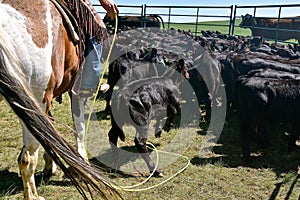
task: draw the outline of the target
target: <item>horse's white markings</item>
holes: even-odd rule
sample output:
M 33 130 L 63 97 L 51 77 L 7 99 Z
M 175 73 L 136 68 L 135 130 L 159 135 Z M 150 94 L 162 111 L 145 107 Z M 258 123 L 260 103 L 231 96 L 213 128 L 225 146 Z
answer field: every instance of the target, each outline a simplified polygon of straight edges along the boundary
M 101 197 L 106 192 L 95 185 L 96 181 L 108 189 L 107 195 L 112 195 L 114 190 L 110 185 L 99 176 L 99 170 L 88 165 L 80 159 L 68 143 L 62 140 L 46 117 L 39 112 L 43 111 L 36 107 L 36 100 L 43 107 L 40 109 L 50 109 L 50 104 L 54 96 L 57 96 L 70 89 L 73 80 L 73 76 L 78 70 L 78 61 L 77 48 L 67 35 L 61 19 L 52 4 L 44 0 L 0 0 L 0 52 L 1 60 L 0 64 L 1 76 L 1 86 L 0 91 L 7 99 L 11 106 L 30 129 L 52 155 L 55 160 L 59 163 L 63 170 L 67 175 L 71 176 L 60 158 L 65 161 L 70 166 L 74 167 L 75 174 L 81 176 L 82 182 L 77 181 L 77 178 L 72 178 L 81 194 L 87 198 L 83 190 L 90 186 L 100 193 Z M 34 174 L 38 159 L 39 142 L 29 133 L 22 122 L 24 146 L 18 159 L 19 166 L 22 177 L 25 200 L 35 200 L 44 198 L 38 196 L 35 184 Z M 34 97 L 30 98 L 28 90 L 32 92 Z M 73 161 L 78 158 L 78 163 Z M 89 187 L 88 192 L 92 193 Z M 45 106 L 41 103 L 46 102 Z M 38 123 L 32 122 L 33 119 Z M 64 81 L 59 82 L 58 79 Z
M 18 11 L 8 5 L 0 4 L 0 11 L 1 15 L 0 22 L 2 38 L 4 37 L 6 41 L 0 41 L 6 45 L 19 60 L 22 65 L 22 73 L 17 71 L 13 72 L 18 78 L 24 74 L 27 76 L 21 77 L 28 82 L 28 86 L 42 107 L 43 108 L 42 100 L 52 71 L 51 62 L 51 52 L 52 48 L 51 41 L 51 37 L 48 37 L 48 43 L 45 48 L 38 47 L 33 41 L 32 35 L 28 33 L 26 18 L 21 15 Z M 34 178 L 34 172 L 37 164 L 39 145 L 38 141 L 32 136 L 23 123 L 22 123 L 23 144 L 24 146 L 18 160 L 19 162 L 19 166 L 22 177 L 24 190 L 24 195 L 25 199 L 37 199 L 39 198 L 37 193 Z M 47 22 L 51 21 L 49 12 L 49 8 L 47 11 Z M 51 26 L 48 26 L 48 35 L 51 31 Z M 13 65 L 10 69 L 14 69 Z
M 10 44 L 15 54 L 20 60 L 24 67 L 23 72 L 26 76 L 28 83 L 34 88 L 33 92 L 37 92 L 33 94 L 38 98 L 39 102 L 41 102 L 44 93 L 44 89 L 47 85 L 50 76 L 52 71 L 51 62 L 51 52 L 52 48 L 50 40 L 46 48 L 42 49 L 36 46 L 33 41 L 32 37 L 28 32 L 26 28 L 26 19 L 16 10 L 8 5 L 1 4 L 1 18 L 0 20 L 1 30 L 6 33 L 5 40 L 7 40 L 7 44 Z M 40 63 L 44 63 L 41 67 Z M 49 27 L 49 33 L 51 30 Z

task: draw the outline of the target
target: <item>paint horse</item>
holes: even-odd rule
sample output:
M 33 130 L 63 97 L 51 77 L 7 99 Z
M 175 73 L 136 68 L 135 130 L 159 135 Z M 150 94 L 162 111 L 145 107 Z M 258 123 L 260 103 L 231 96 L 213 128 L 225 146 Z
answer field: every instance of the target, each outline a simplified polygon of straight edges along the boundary
M 41 144 L 47 153 L 49 158 L 53 159 L 74 184 L 84 199 L 88 199 L 88 193 L 98 192 L 97 198 L 101 197 L 108 198 L 115 197 L 116 192 L 108 180 L 105 180 L 101 174 L 100 170 L 93 167 L 86 163 L 85 159 L 80 156 L 78 152 L 61 137 L 57 132 L 47 116 L 53 98 L 69 90 L 74 77 L 78 69 L 78 55 L 77 48 L 66 28 L 62 15 L 52 1 L 44 0 L 2 0 L 0 4 L 0 93 L 9 104 L 21 120 L 23 139 L 23 147 L 18 158 L 18 162 L 24 188 L 24 196 L 25 200 L 42 199 L 44 198 L 39 196 L 35 185 L 34 174 L 37 165 L 39 145 Z M 53 173 L 55 168 L 52 162 L 46 163 L 45 169 Z M 66 167 L 65 163 L 73 169 L 71 173 Z

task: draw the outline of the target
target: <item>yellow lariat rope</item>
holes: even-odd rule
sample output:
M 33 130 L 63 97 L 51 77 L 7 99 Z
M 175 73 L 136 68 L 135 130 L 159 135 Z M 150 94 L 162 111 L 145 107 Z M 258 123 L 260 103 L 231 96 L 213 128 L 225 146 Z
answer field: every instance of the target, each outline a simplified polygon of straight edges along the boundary
M 111 45 L 109 49 L 109 51 L 106 59 L 104 64 L 104 68 L 101 75 L 98 86 L 97 87 L 92 104 L 92 106 L 89 113 L 87 122 L 86 127 L 85 135 L 87 135 L 89 126 L 92 113 L 95 106 L 96 101 L 98 94 L 100 90 L 101 84 L 102 84 L 105 73 L 108 69 L 109 63 L 109 61 L 111 54 L 115 41 L 117 33 L 118 22 L 118 18 L 116 14 L 115 21 L 115 28 L 113 37 Z
M 155 168 L 151 174 L 143 181 L 135 185 L 129 186 L 120 186 L 112 185 L 115 189 L 120 190 L 133 192 L 137 192 L 149 190 L 155 188 L 164 184 L 172 179 L 181 173 L 189 166 L 190 162 L 189 158 L 186 156 L 181 155 L 176 153 L 166 152 L 167 151 L 158 150 L 152 143 L 148 142 L 146 143 L 151 146 L 153 147 L 151 149 L 155 151 L 156 153 L 156 158 L 157 156 Z M 182 168 L 174 174 L 168 178 L 162 181 L 157 184 L 144 188 L 135 188 L 145 183 L 152 177 L 158 166 L 159 160 L 159 156 L 158 152 L 176 156 L 184 158 L 187 162 L 187 164 Z

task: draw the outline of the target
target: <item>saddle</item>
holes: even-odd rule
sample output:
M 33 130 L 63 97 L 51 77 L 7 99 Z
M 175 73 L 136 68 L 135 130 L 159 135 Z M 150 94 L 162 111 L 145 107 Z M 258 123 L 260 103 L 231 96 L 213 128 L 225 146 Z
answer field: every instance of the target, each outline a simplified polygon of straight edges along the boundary
M 79 27 L 76 20 L 71 12 L 64 3 L 60 0 L 50 0 L 56 7 L 61 14 L 67 26 L 66 25 L 67 30 L 70 34 L 74 43 L 78 43 L 80 39 L 79 38 L 78 31 L 79 33 Z

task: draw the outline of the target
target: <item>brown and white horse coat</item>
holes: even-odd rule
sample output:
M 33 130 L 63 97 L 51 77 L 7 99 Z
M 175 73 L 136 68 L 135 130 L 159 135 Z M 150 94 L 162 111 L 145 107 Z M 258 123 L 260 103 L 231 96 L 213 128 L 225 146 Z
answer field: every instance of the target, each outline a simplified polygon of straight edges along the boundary
M 1 15 L 0 22 L 0 46 L 8 48 L 21 64 L 22 68 L 18 70 L 11 67 L 10 72 L 22 81 L 27 86 L 46 113 L 50 112 L 51 102 L 54 97 L 60 96 L 64 92 L 69 91 L 79 67 L 78 50 L 71 37 L 64 25 L 64 21 L 60 13 L 52 2 L 48 0 L 2 0 L 0 3 L 0 11 Z M 24 195 L 25 199 L 42 199 L 37 193 L 34 178 L 34 173 L 37 163 L 38 157 L 39 143 L 28 130 L 22 121 L 22 125 L 23 143 L 24 145 L 18 160 L 24 188 Z M 45 170 L 50 174 L 55 172 L 56 166 L 50 157 L 46 156 L 46 163 Z M 85 156 L 83 149 L 79 150 L 82 156 Z M 79 146 L 84 147 L 81 143 Z M 0 94 L 0 100 L 2 99 Z

